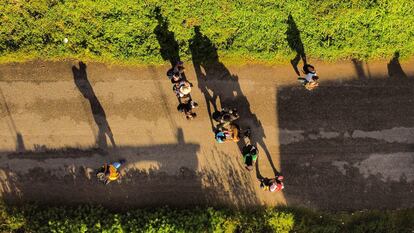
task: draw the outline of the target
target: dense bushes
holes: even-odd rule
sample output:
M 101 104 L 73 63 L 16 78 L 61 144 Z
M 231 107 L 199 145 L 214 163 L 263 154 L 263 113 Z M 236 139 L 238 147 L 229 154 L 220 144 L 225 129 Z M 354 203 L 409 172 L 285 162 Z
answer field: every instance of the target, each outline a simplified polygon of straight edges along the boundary
M 193 233 L 200 232 L 249 232 L 253 233 L 260 232 L 369 232 L 381 233 L 398 232 L 412 232 L 414 228 L 414 210 L 405 210 L 390 212 L 360 212 L 349 214 L 335 214 L 319 213 L 302 209 L 258 209 L 250 211 L 241 211 L 207 208 L 196 208 L 189 210 L 179 210 L 167 208 L 145 209 L 130 210 L 129 212 L 116 213 L 99 207 L 81 206 L 76 208 L 62 207 L 41 207 L 29 205 L 21 208 L 1 207 L 0 218 L 0 232 L 60 232 L 64 233 L 79 232 L 189 232 Z
M 295 55 L 295 51 L 303 45 L 306 54 L 311 57 L 325 59 L 338 59 L 346 57 L 368 58 L 389 57 L 398 49 L 403 57 L 414 55 L 414 9 L 412 0 L 326 0 L 322 1 L 306 0 L 287 1 L 277 0 L 247 0 L 243 1 L 227 0 L 162 1 L 152 0 L 42 0 L 5 0 L 0 2 L 0 55 L 3 61 L 29 57 L 52 58 L 79 57 L 97 60 L 127 61 L 145 63 L 162 61 L 155 28 L 164 22 L 163 29 L 168 30 L 161 36 L 170 35 L 168 31 L 173 31 L 172 37 L 180 48 L 181 59 L 191 59 L 188 43 L 194 34 L 193 26 L 200 26 L 201 32 L 209 38 L 218 48 L 221 56 L 265 60 L 270 61 L 292 59 Z M 157 8 L 160 9 L 161 19 L 156 17 Z M 68 43 L 64 44 L 64 38 L 68 38 Z M 290 14 L 293 20 L 288 20 Z

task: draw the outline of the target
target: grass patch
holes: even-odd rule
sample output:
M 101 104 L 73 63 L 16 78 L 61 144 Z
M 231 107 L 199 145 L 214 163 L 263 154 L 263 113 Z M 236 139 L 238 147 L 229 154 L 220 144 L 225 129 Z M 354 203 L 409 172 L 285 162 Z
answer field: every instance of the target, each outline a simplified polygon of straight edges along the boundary
M 38 58 L 49 59 L 77 58 L 87 60 L 133 64 L 159 64 L 178 56 L 182 60 L 191 60 L 190 42 L 196 36 L 195 27 L 199 27 L 201 34 L 210 40 L 223 60 L 238 61 L 250 61 L 272 63 L 290 60 L 299 54 L 318 59 L 331 61 L 352 57 L 366 60 L 392 57 L 395 51 L 399 51 L 403 59 L 414 55 L 414 8 L 411 0 L 326 0 L 322 1 L 306 0 L 284 1 L 280 0 L 240 1 L 228 0 L 218 1 L 212 0 L 176 1 L 138 0 L 23 0 L 5 0 L 0 2 L 0 62 L 19 61 Z
M 6 207 L 2 205 L 0 209 L 0 231 L 5 232 L 63 232 L 67 233 L 76 232 L 193 232 L 304 232 L 382 232 L 386 233 L 393 232 L 406 233 L 414 231 L 414 210 L 380 211 L 372 211 L 349 213 L 327 213 L 298 208 L 281 208 L 255 209 L 248 211 L 239 211 L 227 209 L 201 208 L 184 209 L 160 208 L 130 210 L 126 212 L 115 212 L 99 207 L 88 206 L 68 207 L 50 207 L 31 205 L 26 205 L 22 207 Z

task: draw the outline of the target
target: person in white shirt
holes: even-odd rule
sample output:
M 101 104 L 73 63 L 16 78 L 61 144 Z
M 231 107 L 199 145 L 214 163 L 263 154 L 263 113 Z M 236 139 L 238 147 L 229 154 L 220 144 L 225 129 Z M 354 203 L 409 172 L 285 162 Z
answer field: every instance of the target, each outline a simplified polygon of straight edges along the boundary
M 174 85 L 173 89 L 176 94 L 178 98 L 182 98 L 188 96 L 190 94 L 191 90 L 191 88 L 192 84 L 187 81 L 182 81 Z
M 319 85 L 317 81 L 319 78 L 316 73 L 314 66 L 307 64 L 305 64 L 303 68 L 303 71 L 305 75 L 305 77 L 299 77 L 298 80 L 302 82 L 306 89 L 311 90 L 318 86 Z

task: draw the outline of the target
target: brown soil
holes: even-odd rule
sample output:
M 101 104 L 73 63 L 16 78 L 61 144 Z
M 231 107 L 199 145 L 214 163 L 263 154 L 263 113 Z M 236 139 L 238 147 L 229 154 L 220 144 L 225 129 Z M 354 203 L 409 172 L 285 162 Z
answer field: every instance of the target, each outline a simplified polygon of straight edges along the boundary
M 94 203 L 116 208 L 169 205 L 174 206 L 204 205 L 242 208 L 259 205 L 294 205 L 333 210 L 395 208 L 414 207 L 414 60 L 401 64 L 397 61 L 367 64 L 355 61 L 345 61 L 337 64 L 315 63 L 321 79 L 320 88 L 310 93 L 298 84 L 292 66 L 272 66 L 252 65 L 227 67 L 221 63 L 195 70 L 192 64 L 186 64 L 186 77 L 194 84 L 192 96 L 199 104 L 196 120 L 188 121 L 176 109 L 178 102 L 172 91 L 171 84 L 165 75 L 168 66 L 121 67 L 90 63 L 82 71 L 77 61 L 55 62 L 36 61 L 22 64 L 0 64 L 0 192 L 4 200 L 13 203 L 31 201 L 52 204 Z M 256 170 L 249 173 L 243 166 L 240 149 L 244 142 L 220 144 L 215 143 L 209 112 L 213 112 L 213 104 L 238 108 L 241 116 L 240 126 L 252 130 L 251 142 L 258 146 L 260 152 Z M 127 161 L 122 170 L 123 176 L 120 181 L 105 186 L 97 182 L 93 170 L 106 163 L 123 158 Z M 273 177 L 276 170 L 285 175 L 285 190 L 279 193 L 266 193 L 260 190 L 257 177 Z

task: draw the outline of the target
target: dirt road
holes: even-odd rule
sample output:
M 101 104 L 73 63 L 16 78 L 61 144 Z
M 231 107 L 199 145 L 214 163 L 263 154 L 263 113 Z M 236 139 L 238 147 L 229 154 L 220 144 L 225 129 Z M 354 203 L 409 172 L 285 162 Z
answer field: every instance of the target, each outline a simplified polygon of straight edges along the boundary
M 43 203 L 61 204 L 94 203 L 116 208 L 166 205 L 175 206 L 202 205 L 245 207 L 253 205 L 295 205 L 332 210 L 414 207 L 414 60 L 401 64 L 397 61 L 367 64 L 355 61 L 345 61 L 339 64 L 315 63 L 321 78 L 321 87 L 310 94 L 299 85 L 292 66 L 265 66 L 261 65 L 227 66 L 219 62 L 210 66 L 186 65 L 186 76 L 193 84 L 193 98 L 201 104 L 197 110 L 198 118 L 189 122 L 176 109 L 178 102 L 165 75 L 168 66 L 124 67 L 87 64 L 82 68 L 77 61 L 57 62 L 36 62 L 0 65 L 0 193 L 7 202 L 37 201 Z M 209 112 L 214 111 L 214 105 L 238 107 L 241 117 L 240 126 L 252 128 L 252 142 L 258 145 L 260 152 L 256 170 L 250 173 L 243 168 L 238 144 L 216 144 Z M 104 186 L 95 181 L 93 170 L 106 162 L 114 161 L 120 158 L 126 159 L 121 182 Z M 259 189 L 258 176 L 271 177 L 277 169 L 285 176 L 285 191 L 278 193 L 265 193 Z

